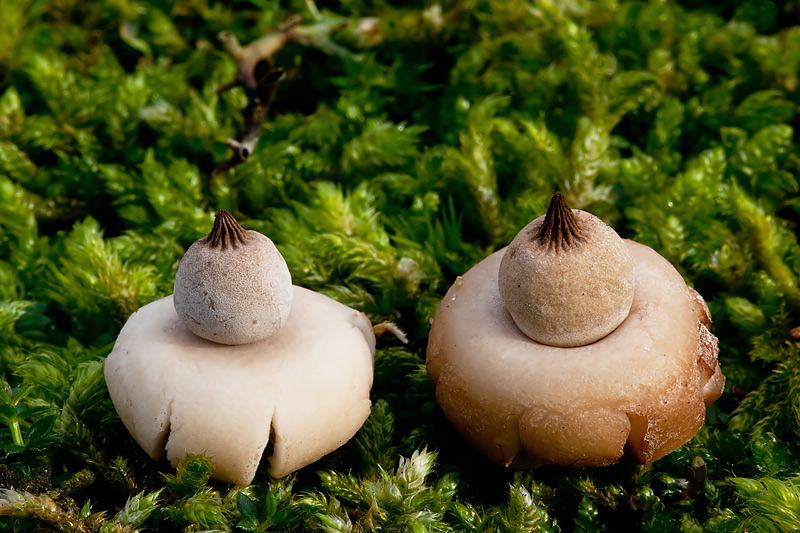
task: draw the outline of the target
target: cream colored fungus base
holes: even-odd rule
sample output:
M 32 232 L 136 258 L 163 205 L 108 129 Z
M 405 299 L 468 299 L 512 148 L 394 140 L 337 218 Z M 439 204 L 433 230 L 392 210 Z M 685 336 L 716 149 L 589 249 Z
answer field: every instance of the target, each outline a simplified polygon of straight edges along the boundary
M 495 462 L 523 469 L 545 463 L 569 466 L 597 466 L 615 463 L 626 451 L 641 463 L 656 460 L 692 438 L 704 422 L 703 388 L 713 373 L 698 362 L 699 321 L 682 278 L 667 261 L 648 247 L 625 240 L 634 261 L 636 286 L 631 312 L 625 321 L 607 337 L 585 347 L 561 348 L 538 344 L 520 332 L 502 303 L 497 284 L 497 271 L 505 250 L 498 251 L 471 269 L 450 289 L 436 313 L 428 345 L 427 364 L 429 376 L 436 385 L 436 397 L 448 418 L 469 442 Z
M 285 325 L 277 336 L 266 341 L 236 346 L 219 345 L 191 333 L 174 311 L 172 296 L 153 302 L 133 314 L 122 330 L 113 350 L 105 362 L 105 373 L 112 400 L 125 425 L 145 451 L 156 460 L 166 454 L 173 466 L 188 453 L 210 455 L 215 465 L 214 478 L 245 485 L 251 481 L 269 440 L 275 451 L 266 459 L 270 475 L 279 478 L 324 456 L 350 439 L 369 416 L 375 340 L 367 317 L 327 297 L 295 286 L 293 306 Z

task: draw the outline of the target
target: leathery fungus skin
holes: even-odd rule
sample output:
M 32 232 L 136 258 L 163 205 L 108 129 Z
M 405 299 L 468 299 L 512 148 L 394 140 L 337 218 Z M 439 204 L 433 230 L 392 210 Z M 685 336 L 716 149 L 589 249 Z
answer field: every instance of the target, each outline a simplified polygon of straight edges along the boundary
M 649 247 L 627 240 L 622 240 L 633 265 L 634 291 L 629 311 L 618 326 L 599 340 L 578 346 L 553 346 L 534 341 L 518 327 L 501 295 L 500 271 L 508 248 L 497 251 L 472 268 L 450 288 L 435 314 L 427 351 L 427 371 L 435 385 L 438 403 L 455 428 L 477 449 L 493 461 L 519 470 L 549 464 L 568 466 L 600 466 L 615 463 L 625 455 L 643 464 L 663 457 L 691 439 L 704 423 L 705 407 L 720 397 L 725 382 L 718 361 L 717 339 L 709 332 L 710 316 L 701 295 L 687 286 L 672 265 Z
M 157 460 L 165 456 L 174 466 L 188 454 L 202 454 L 211 458 L 215 468 L 211 477 L 236 484 L 250 484 L 260 463 L 265 465 L 271 477 L 282 477 L 313 462 L 344 444 L 357 432 L 370 413 L 375 339 L 372 326 L 367 316 L 316 292 L 289 285 L 291 306 L 280 328 L 265 339 L 237 344 L 222 344 L 197 336 L 177 312 L 172 295 L 151 303 L 136 311 L 124 325 L 105 364 L 105 378 L 113 402 L 125 426 L 148 455 Z

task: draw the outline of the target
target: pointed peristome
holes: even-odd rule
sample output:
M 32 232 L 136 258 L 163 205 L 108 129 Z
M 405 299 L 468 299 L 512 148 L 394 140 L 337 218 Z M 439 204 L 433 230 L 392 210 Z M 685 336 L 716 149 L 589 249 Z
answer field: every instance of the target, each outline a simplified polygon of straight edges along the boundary
M 551 201 L 543 223 L 536 237 L 547 248 L 558 250 L 566 249 L 584 240 L 585 237 L 581 227 L 572 210 L 567 204 L 561 192 L 556 192 Z
M 208 237 L 210 246 L 214 248 L 227 249 L 228 247 L 235 248 L 245 243 L 248 238 L 246 230 L 242 227 L 230 213 L 224 210 L 220 210 L 216 215 L 214 225 L 212 230 Z

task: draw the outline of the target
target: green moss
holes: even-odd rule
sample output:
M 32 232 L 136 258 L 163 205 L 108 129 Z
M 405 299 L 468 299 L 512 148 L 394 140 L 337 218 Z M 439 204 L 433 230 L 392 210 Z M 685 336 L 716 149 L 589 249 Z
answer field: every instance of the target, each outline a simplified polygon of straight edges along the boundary
M 742 2 L 605 0 L 594 2 L 449 0 L 392 5 L 371 0 L 252 2 L 122 0 L 78 1 L 10 0 L 0 2 L 0 487 L 0 532 L 48 527 L 64 531 L 204 530 L 289 531 L 790 531 L 797 522 L 800 416 L 800 349 L 790 330 L 800 324 L 800 249 L 797 238 L 800 157 L 795 134 L 800 96 L 800 30 L 795 3 L 760 0 Z M 555 190 L 668 258 L 710 304 L 728 385 L 722 399 L 708 410 L 707 424 L 691 442 L 647 468 L 626 464 L 592 470 L 548 469 L 515 474 L 492 465 L 467 447 L 440 413 L 424 371 L 425 340 L 435 308 L 451 282 L 540 213 Z M 373 321 L 394 320 L 410 337 L 403 350 L 379 340 L 372 415 L 355 439 L 340 450 L 284 480 L 271 480 L 261 471 L 252 486 L 235 488 L 209 481 L 207 459 L 194 457 L 175 471 L 146 457 L 120 423 L 105 389 L 101 365 L 123 323 L 138 307 L 170 293 L 176 264 L 187 246 L 206 232 L 217 209 L 232 210 L 245 226 L 269 234 L 287 260 L 295 282 L 365 311 Z M 263 58 L 285 72 L 264 125 L 254 116 L 252 88 L 225 88 L 237 75 L 236 62 L 218 35 L 227 30 L 245 44 L 278 31 L 293 13 L 300 17 L 289 43 Z M 213 173 L 235 154 L 225 143 L 249 131 L 256 136 L 255 149 L 226 171 Z

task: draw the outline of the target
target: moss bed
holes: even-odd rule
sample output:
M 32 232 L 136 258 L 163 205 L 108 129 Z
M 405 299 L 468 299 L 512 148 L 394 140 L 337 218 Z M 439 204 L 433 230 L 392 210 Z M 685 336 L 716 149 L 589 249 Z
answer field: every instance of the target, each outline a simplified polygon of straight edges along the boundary
M 210 0 L 4 0 L 0 2 L 0 531 L 541 531 L 794 532 L 800 523 L 800 248 L 797 242 L 799 153 L 796 132 L 800 94 L 800 4 L 794 1 L 554 0 L 253 0 L 229 3 Z M 504 244 L 527 222 L 541 214 L 555 191 L 666 257 L 709 302 L 727 383 L 722 399 L 708 409 L 706 424 L 692 441 L 648 467 L 627 463 L 596 469 L 543 468 L 518 474 L 490 464 L 455 433 L 437 407 L 424 367 L 427 332 L 439 301 L 455 277 Z M 207 233 L 219 208 L 272 238 L 286 259 L 295 282 L 367 313 L 373 323 L 392 320 L 408 335 L 408 345 L 386 334 L 378 341 L 371 416 L 352 442 L 285 479 L 271 480 L 262 469 L 251 486 L 237 487 L 209 480 L 209 459 L 191 456 L 177 470 L 144 456 L 110 405 L 102 364 L 127 316 L 143 305 L 171 293 L 177 262 L 190 243 Z

